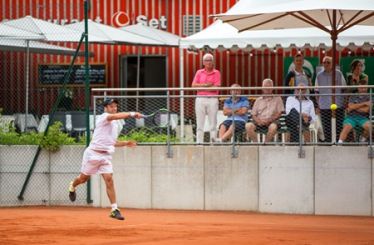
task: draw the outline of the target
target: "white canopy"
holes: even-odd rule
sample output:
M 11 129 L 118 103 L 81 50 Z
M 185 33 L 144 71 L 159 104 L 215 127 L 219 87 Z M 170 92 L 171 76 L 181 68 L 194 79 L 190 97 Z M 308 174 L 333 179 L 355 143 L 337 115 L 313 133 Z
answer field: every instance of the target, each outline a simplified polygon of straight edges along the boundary
M 123 30 L 148 38 L 155 40 L 159 42 L 158 46 L 172 46 L 176 47 L 179 46 L 179 41 L 180 37 L 174 34 L 164 31 L 147 26 L 143 25 L 142 23 L 138 23 L 138 24 L 131 25 L 120 28 L 122 30 Z
M 13 39 L 18 39 L 27 40 L 25 39 L 32 40 L 41 40 L 45 38 L 41 36 L 41 35 L 23 30 L 10 26 L 3 24 L 5 23 L 0 23 L 0 38 L 2 39 L 6 38 Z
M 128 44 L 137 45 L 158 45 L 159 42 L 146 36 L 139 35 L 107 25 L 101 24 L 91 20 L 88 20 L 88 33 L 94 33 L 94 35 L 98 36 L 104 40 L 104 43 Z M 66 26 L 67 28 L 83 32 L 85 27 L 84 26 L 84 21 L 67 25 Z M 90 43 L 92 41 L 89 39 Z
M 4 22 L 1 24 L 21 30 L 20 33 L 23 31 L 27 32 L 32 33 L 39 36 L 41 40 L 54 42 L 79 42 L 82 36 L 82 32 L 76 31 L 61 25 L 54 24 L 47 21 L 35 18 L 31 16 L 26 16 L 21 18 Z M 89 40 L 95 42 L 105 41 L 103 39 L 95 35 L 89 34 Z M 30 40 L 36 38 L 27 38 L 27 35 L 24 39 Z
M 76 50 L 68 48 L 37 41 L 28 41 L 29 43 L 29 52 L 36 53 L 51 54 L 68 55 L 72 55 L 76 52 L 74 51 Z M 26 52 L 27 46 L 27 41 L 18 39 L 0 39 L 0 50 L 5 51 L 21 51 Z
M 283 47 L 288 47 L 295 44 L 298 47 L 302 47 L 307 44 L 315 47 L 321 44 L 330 45 L 331 41 L 329 34 L 315 27 L 303 28 L 296 28 L 280 30 L 262 30 L 237 32 L 239 31 L 229 24 L 224 23 L 220 20 L 218 20 L 202 31 L 188 37 L 181 39 L 180 44 L 181 48 L 200 48 L 207 46 L 214 49 L 221 46 L 228 49 L 236 46 L 240 48 L 245 48 L 249 47 L 258 48 L 265 46 L 270 47 L 274 47 L 279 45 Z M 347 46 L 351 44 L 361 46 L 366 42 L 372 45 L 374 44 L 374 26 L 355 26 L 341 33 L 338 38 L 337 43 L 342 46 Z

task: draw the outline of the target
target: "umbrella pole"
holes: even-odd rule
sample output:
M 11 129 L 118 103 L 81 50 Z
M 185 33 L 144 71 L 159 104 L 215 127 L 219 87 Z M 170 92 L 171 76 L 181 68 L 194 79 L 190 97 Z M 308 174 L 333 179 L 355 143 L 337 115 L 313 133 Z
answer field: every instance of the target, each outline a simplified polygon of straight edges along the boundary
M 137 63 L 137 67 L 136 88 L 137 88 L 136 95 L 136 111 L 139 111 L 139 100 L 138 96 L 139 96 L 140 78 L 140 61 L 141 49 L 138 45 Z
M 25 106 L 25 126 L 24 131 L 27 132 L 28 124 L 27 120 L 29 111 L 28 109 L 29 105 L 29 100 L 28 102 L 29 94 L 29 61 L 30 55 L 29 40 L 26 40 L 26 73 L 25 77 L 26 81 L 26 89 Z
M 338 32 L 337 33 L 336 18 L 336 10 L 333 10 L 332 21 L 332 25 L 331 23 L 332 28 L 331 32 L 332 46 L 332 86 L 335 86 L 336 86 L 336 43 Z M 335 104 L 336 100 L 336 96 L 335 95 L 336 91 L 335 87 L 333 87 L 332 90 L 332 104 Z M 336 111 L 332 109 L 332 113 L 331 116 L 332 116 L 331 120 L 336 122 Z M 334 130 L 331 135 L 336 135 L 336 123 L 334 128 L 332 124 L 332 131 Z M 331 141 L 334 143 L 336 142 L 336 137 Z

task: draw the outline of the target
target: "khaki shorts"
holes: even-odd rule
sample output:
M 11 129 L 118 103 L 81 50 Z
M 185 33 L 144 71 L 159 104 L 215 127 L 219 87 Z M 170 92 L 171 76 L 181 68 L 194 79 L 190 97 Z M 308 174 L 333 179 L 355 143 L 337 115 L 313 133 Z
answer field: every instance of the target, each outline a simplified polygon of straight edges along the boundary
M 103 174 L 108 173 L 113 173 L 113 169 L 111 161 L 113 156 L 109 153 L 100 153 L 88 148 L 87 148 L 84 153 L 82 162 L 81 173 L 82 173 L 86 175 Z

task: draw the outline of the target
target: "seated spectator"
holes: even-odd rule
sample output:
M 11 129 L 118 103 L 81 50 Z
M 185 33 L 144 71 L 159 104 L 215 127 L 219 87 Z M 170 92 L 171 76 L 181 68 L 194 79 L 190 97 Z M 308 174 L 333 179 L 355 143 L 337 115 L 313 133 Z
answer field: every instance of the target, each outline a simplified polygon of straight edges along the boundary
M 273 87 L 274 82 L 270 79 L 265 79 L 262 83 L 262 92 L 264 96 L 257 98 L 255 102 L 251 113 L 253 121 L 246 124 L 247 140 L 251 139 L 253 142 L 257 142 L 257 138 L 256 129 L 259 130 L 267 131 L 265 142 L 269 142 L 274 136 L 277 132 L 278 126 L 278 120 L 284 110 L 283 102 L 280 96 L 274 96 L 272 88 L 266 88 L 269 87 Z
M 350 97 L 347 109 L 347 115 L 344 119 L 342 132 L 340 134 L 338 143 L 343 143 L 346 139 L 349 132 L 353 129 L 358 128 L 363 129 L 362 137 L 361 137 L 360 141 L 365 142 L 368 136 L 370 124 L 369 117 L 370 107 L 371 109 L 370 97 L 367 93 L 367 88 L 359 86 L 358 89 L 358 94 Z M 367 81 L 363 79 L 359 81 L 359 85 L 367 85 Z
M 304 138 L 306 142 L 310 141 L 310 137 L 308 129 L 310 124 L 316 120 L 316 116 L 313 102 L 305 95 L 307 91 L 303 82 L 298 84 L 294 95 L 287 98 L 286 105 L 286 124 L 291 134 L 290 138 L 290 142 L 299 142 L 300 118 L 300 102 L 301 104 L 302 128 L 304 134 Z
M 351 66 L 351 74 L 350 72 L 347 76 L 347 85 L 351 86 L 355 86 L 359 85 L 359 81 L 361 80 L 365 80 L 368 84 L 368 75 L 363 72 L 364 68 L 364 64 L 362 60 L 358 59 L 356 59 L 352 61 Z M 357 88 L 352 88 L 347 90 L 347 92 L 352 93 L 356 93 L 358 92 Z
M 233 123 L 234 121 L 235 134 L 240 134 L 244 132 L 245 124 L 248 120 L 248 116 L 249 102 L 247 98 L 240 96 L 241 92 L 240 85 L 234 84 L 230 86 L 235 89 L 230 90 L 231 97 L 225 100 L 224 104 L 223 113 L 227 118 L 219 127 L 219 138 L 215 140 L 218 142 L 223 142 L 228 140 L 232 137 L 233 133 Z

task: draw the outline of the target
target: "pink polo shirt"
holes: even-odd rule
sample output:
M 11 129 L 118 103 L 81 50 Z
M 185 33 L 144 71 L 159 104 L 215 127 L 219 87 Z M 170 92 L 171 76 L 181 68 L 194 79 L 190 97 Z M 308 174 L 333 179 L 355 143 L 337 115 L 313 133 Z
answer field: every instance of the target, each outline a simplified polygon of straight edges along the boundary
M 215 87 L 219 87 L 221 84 L 221 80 L 220 78 L 221 76 L 219 71 L 215 69 L 212 70 L 214 71 L 208 72 L 207 72 L 204 68 L 197 71 L 194 78 L 193 83 L 204 83 L 211 82 L 213 83 Z M 219 93 L 219 91 L 212 90 L 208 91 L 203 91 L 201 90 L 197 92 L 197 95 L 202 96 L 218 95 Z

